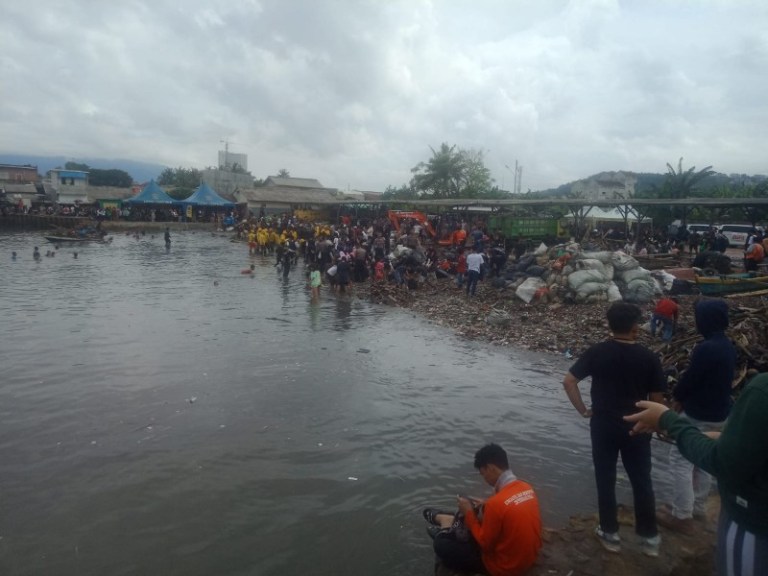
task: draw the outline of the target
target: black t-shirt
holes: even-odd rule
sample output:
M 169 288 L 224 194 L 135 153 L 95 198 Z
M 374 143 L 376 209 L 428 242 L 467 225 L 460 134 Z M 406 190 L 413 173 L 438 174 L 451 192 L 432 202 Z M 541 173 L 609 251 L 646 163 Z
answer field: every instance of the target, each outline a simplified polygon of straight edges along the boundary
M 666 387 L 662 367 L 658 356 L 640 344 L 618 342 L 614 340 L 608 340 L 592 346 L 577 360 L 568 371 L 579 380 L 592 376 L 591 395 L 593 415 L 607 415 L 619 417 L 637 412 L 636 401 L 647 400 L 650 393 L 664 391 Z

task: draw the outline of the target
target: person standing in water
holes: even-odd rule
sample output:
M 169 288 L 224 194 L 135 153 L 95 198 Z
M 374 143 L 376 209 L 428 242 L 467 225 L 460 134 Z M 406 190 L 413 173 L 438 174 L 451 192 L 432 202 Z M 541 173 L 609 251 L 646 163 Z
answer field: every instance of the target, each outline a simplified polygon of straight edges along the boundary
M 35 246 L 34 249 L 33 253 L 33 257 L 35 260 L 39 260 L 41 259 L 41 255 L 37 246 Z
M 171 237 L 169 229 L 170 228 L 166 226 L 164 234 L 164 239 L 166 247 L 166 248 L 170 248 L 171 244 Z
M 321 275 L 319 270 L 314 263 L 310 265 L 310 281 L 311 295 L 313 300 L 318 299 L 321 283 Z

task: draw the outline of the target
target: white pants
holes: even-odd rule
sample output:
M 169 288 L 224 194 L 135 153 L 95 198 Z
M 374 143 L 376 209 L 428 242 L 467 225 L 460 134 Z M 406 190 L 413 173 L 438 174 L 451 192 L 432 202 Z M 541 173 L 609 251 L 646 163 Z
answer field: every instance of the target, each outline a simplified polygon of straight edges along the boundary
M 711 476 L 683 457 L 675 446 L 671 446 L 669 460 L 673 486 L 672 513 L 676 518 L 683 519 L 693 518 L 694 512 L 704 514 L 706 500 L 709 494 L 711 486 Z M 691 423 L 704 432 L 721 430 L 725 422 L 709 422 L 697 420 L 682 412 L 681 415 L 686 417 Z

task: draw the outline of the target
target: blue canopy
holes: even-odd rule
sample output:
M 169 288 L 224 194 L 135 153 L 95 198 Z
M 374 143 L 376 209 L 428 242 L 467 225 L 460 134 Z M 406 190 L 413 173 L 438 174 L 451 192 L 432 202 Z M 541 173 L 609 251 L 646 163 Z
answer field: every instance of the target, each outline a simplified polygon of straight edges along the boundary
M 204 182 L 200 184 L 200 185 L 190 197 L 187 198 L 182 202 L 186 205 L 203 206 L 222 207 L 233 208 L 235 204 L 226 200 L 220 196 Z
M 123 203 L 136 204 L 178 204 L 179 202 L 171 197 L 156 184 L 153 179 L 140 193 L 133 197 L 123 201 Z

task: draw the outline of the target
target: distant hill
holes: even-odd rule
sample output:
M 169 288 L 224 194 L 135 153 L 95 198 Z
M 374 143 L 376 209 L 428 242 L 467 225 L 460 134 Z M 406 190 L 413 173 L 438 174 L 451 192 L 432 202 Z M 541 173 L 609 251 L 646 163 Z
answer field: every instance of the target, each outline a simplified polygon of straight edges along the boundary
M 0 163 L 22 165 L 29 164 L 37 166 L 40 174 L 44 176 L 48 170 L 58 167 L 62 167 L 69 161 L 86 164 L 91 167 L 104 170 L 109 169 L 118 169 L 127 172 L 136 182 L 143 183 L 153 179 L 157 179 L 166 166 L 158 164 L 122 159 L 112 159 L 56 156 L 40 156 L 4 153 L 0 153 Z
M 706 196 L 711 194 L 712 190 L 721 187 L 730 186 L 735 187 L 747 185 L 755 185 L 765 181 L 767 177 L 762 175 L 730 174 L 717 173 L 699 183 L 696 195 Z M 625 172 L 634 174 L 637 179 L 635 186 L 635 195 L 639 197 L 652 196 L 654 192 L 662 189 L 667 177 L 667 173 L 634 173 L 627 171 Z M 543 197 L 566 197 L 571 191 L 571 187 L 576 182 L 570 182 L 554 188 L 543 190 L 536 193 Z M 597 178 L 606 173 L 598 173 L 584 179 Z

